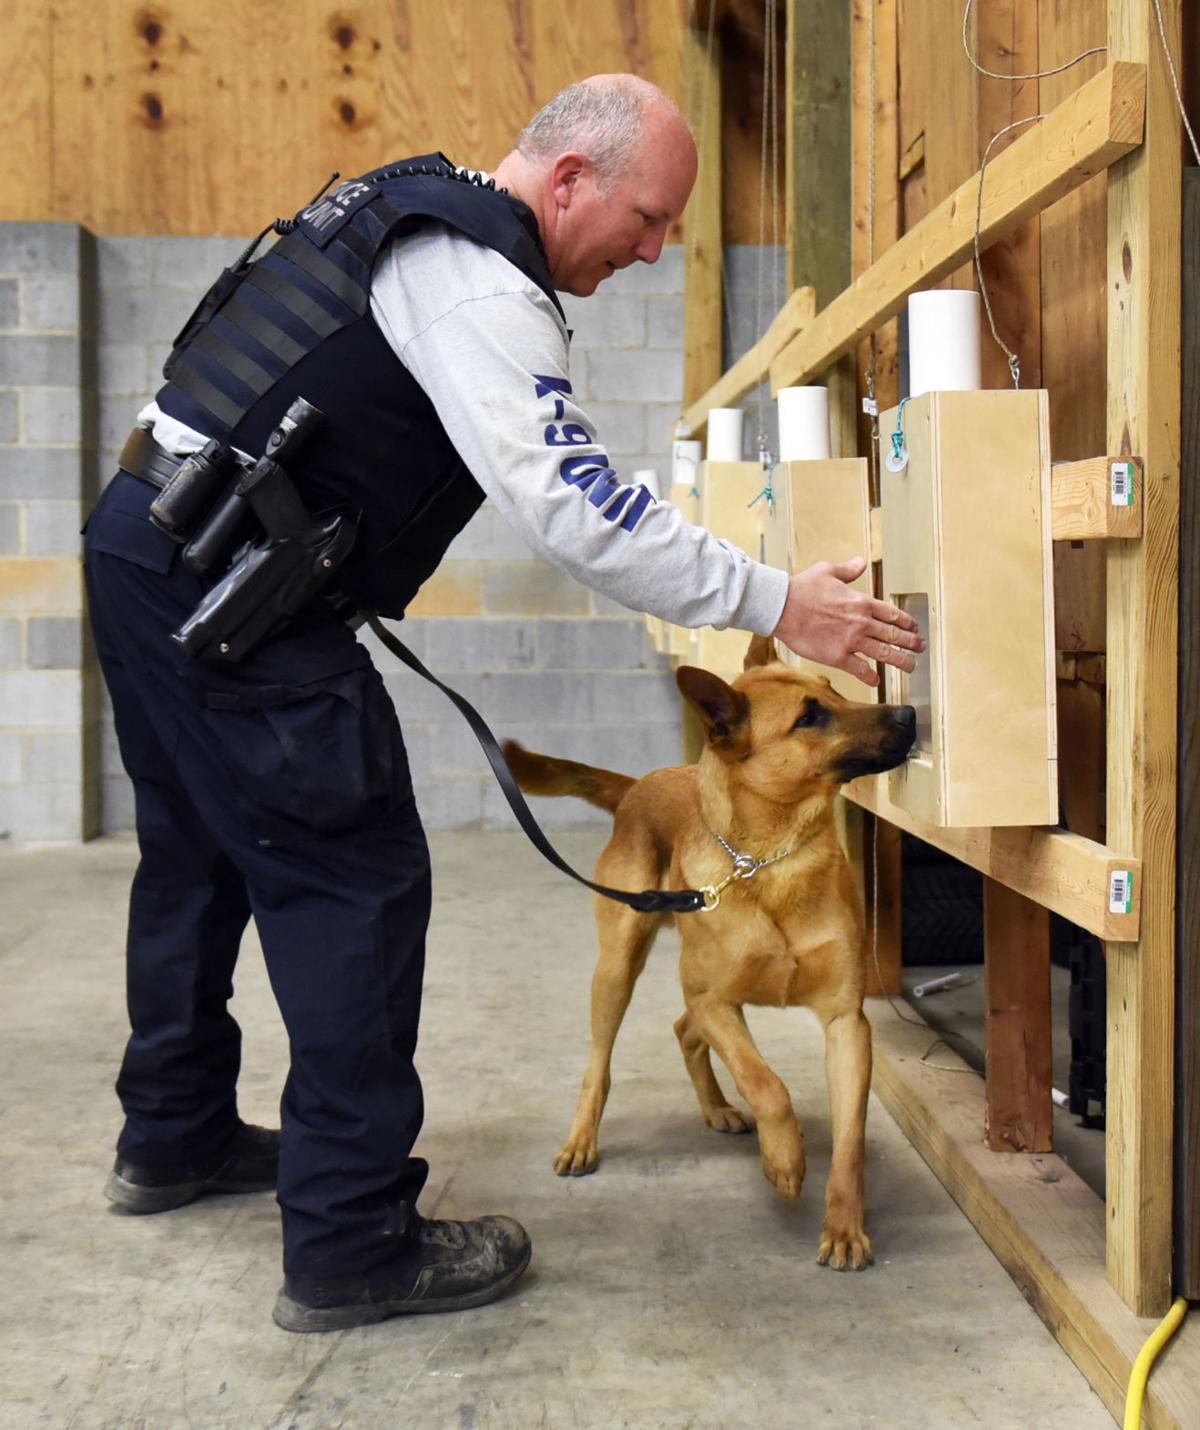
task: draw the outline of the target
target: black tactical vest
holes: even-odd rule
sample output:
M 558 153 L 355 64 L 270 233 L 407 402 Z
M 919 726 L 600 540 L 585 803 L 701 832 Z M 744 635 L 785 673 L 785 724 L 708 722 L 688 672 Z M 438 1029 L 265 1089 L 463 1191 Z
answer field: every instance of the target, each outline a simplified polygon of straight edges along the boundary
M 282 238 L 262 257 L 225 270 L 185 325 L 166 364 L 157 400 L 163 411 L 207 436 L 225 438 L 255 456 L 291 402 L 300 395 L 322 410 L 327 420 L 289 469 L 311 513 L 338 508 L 359 513 L 356 547 L 339 572 L 338 586 L 365 609 L 398 617 L 482 501 L 483 493 L 459 457 L 429 399 L 396 356 L 369 313 L 369 287 L 374 265 L 386 242 L 439 219 L 502 255 L 547 294 L 561 313 L 533 214 L 525 205 L 490 185 L 459 176 L 441 153 L 382 168 L 340 185 L 299 213 Z M 480 394 L 464 390 L 461 401 L 477 401 Z

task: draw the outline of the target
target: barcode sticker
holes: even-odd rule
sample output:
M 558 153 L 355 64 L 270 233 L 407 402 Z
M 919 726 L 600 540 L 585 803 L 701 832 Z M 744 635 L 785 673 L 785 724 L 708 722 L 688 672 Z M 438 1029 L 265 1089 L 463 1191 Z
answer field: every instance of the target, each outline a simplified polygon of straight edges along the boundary
M 1109 912 L 1116 914 L 1129 914 L 1132 910 L 1133 886 L 1133 874 L 1131 870 L 1112 870 L 1110 874 L 1109 903 Z
M 878 401 L 868 396 L 863 398 L 861 404 L 863 413 L 871 417 L 878 416 Z
M 1128 507 L 1133 505 L 1134 495 L 1134 468 L 1132 462 L 1112 462 L 1110 467 L 1111 487 L 1111 505 Z

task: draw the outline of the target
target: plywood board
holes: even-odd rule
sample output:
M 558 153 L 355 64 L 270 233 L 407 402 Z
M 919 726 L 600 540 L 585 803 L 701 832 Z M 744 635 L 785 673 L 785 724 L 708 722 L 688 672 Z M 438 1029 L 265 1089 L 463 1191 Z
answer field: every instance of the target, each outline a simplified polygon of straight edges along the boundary
M 709 531 L 757 559 L 761 557 L 766 502 L 760 496 L 764 486 L 764 468 L 757 462 L 705 462 L 700 469 L 700 521 Z M 697 664 L 729 681 L 741 673 L 749 640 L 745 631 L 730 629 L 720 631 L 706 627 L 699 632 Z
M 927 607 L 929 654 L 912 678 L 888 668 L 889 700 L 918 704 L 918 755 L 889 776 L 891 799 L 931 823 L 959 826 L 1057 824 L 1057 786 L 1051 593 L 1049 470 L 1044 392 L 930 393 L 907 404 L 903 424 L 910 460 L 904 472 L 883 474 L 884 595 L 920 615 Z M 929 717 L 924 728 L 919 695 L 924 666 L 929 678 Z M 882 418 L 883 431 L 890 434 L 898 419 L 893 411 Z
M 819 461 L 784 463 L 790 496 L 791 539 L 794 570 L 801 571 L 821 561 L 840 563 L 858 556 L 869 557 L 871 541 L 870 531 L 869 470 L 867 459 L 844 458 Z M 828 679 L 839 693 L 851 700 L 873 703 L 879 696 L 849 673 L 798 658 L 796 664 Z M 871 572 L 869 563 L 862 576 L 852 583 L 852 588 L 871 594 Z

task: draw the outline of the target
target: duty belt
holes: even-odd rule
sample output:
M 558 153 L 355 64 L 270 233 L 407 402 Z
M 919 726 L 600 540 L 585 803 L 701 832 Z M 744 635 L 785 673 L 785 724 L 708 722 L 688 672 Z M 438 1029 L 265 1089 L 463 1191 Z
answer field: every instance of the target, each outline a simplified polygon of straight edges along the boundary
M 137 425 L 129 434 L 118 458 L 119 467 L 131 475 L 163 490 L 182 465 L 184 458 L 172 454 L 155 440 L 150 430 Z M 247 470 L 253 466 L 253 458 L 233 448 L 234 460 L 240 468 Z

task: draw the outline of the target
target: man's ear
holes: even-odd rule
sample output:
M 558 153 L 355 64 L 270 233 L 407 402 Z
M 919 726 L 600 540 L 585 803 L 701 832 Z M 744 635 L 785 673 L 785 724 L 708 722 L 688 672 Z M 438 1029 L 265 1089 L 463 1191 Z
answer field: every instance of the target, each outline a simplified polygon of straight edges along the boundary
M 559 207 L 566 208 L 570 206 L 578 179 L 591 169 L 591 161 L 580 151 L 566 151 L 556 158 L 549 172 L 549 186 Z
M 755 634 L 751 638 L 743 662 L 743 669 L 746 670 L 771 663 L 777 659 L 773 637 Z
M 676 670 L 676 681 L 681 694 L 694 708 L 705 726 L 709 742 L 723 753 L 738 755 L 748 746 L 748 725 L 749 703 L 744 695 L 713 674 L 700 668 L 681 666 Z

